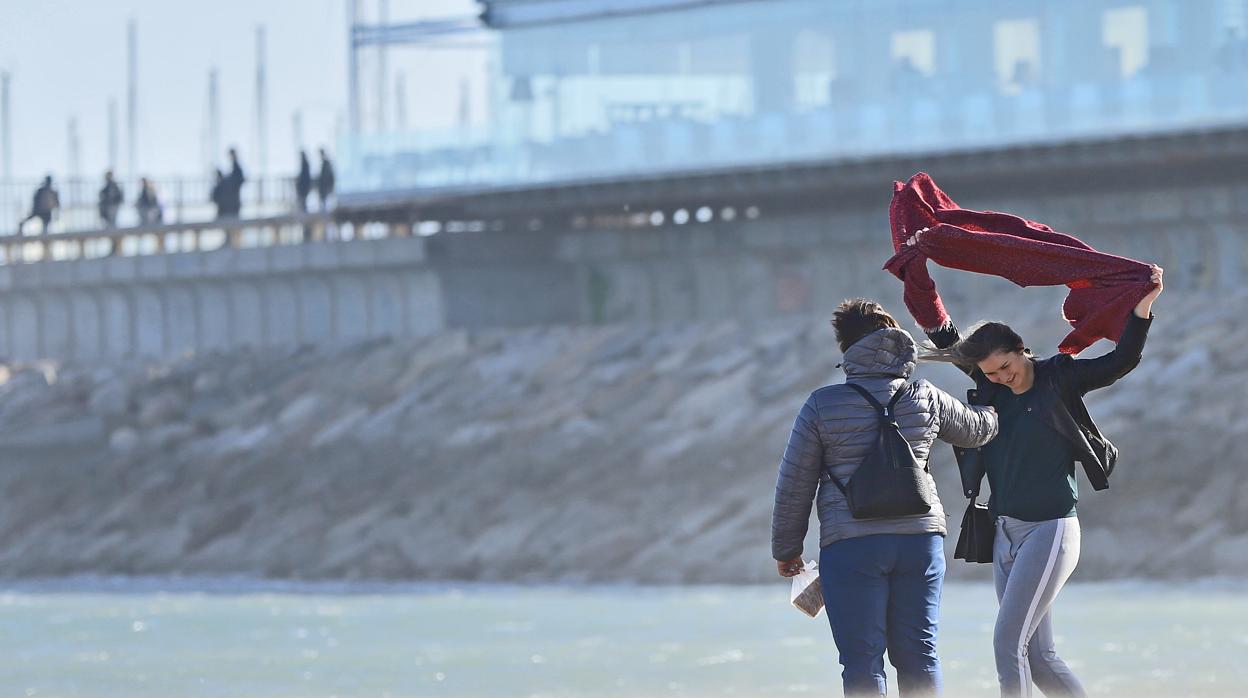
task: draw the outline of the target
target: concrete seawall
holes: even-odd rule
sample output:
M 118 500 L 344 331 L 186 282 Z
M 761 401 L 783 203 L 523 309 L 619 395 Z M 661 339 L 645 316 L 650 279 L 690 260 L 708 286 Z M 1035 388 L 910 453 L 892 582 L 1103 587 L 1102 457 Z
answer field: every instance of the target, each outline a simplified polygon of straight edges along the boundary
M 381 336 L 414 337 L 443 329 L 442 292 L 435 274 L 427 267 L 421 239 L 395 239 L 333 244 L 313 244 L 22 264 L 0 267 L 0 356 L 16 359 L 86 359 L 135 356 L 158 357 L 248 346 L 277 346 L 362 339 Z

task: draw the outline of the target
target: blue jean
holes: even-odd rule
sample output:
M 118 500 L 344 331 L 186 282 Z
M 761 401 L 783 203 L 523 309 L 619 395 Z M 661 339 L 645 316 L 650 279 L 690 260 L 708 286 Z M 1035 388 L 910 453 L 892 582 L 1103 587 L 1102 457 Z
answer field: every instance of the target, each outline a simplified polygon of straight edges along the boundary
M 886 696 L 887 686 L 883 660 L 885 651 L 897 672 L 901 697 L 940 696 L 942 685 L 941 669 L 935 648 L 940 597 L 945 569 L 943 537 L 935 533 L 910 535 L 888 534 L 865 536 L 839 541 L 821 549 L 819 569 L 825 605 L 843 670 L 845 696 Z

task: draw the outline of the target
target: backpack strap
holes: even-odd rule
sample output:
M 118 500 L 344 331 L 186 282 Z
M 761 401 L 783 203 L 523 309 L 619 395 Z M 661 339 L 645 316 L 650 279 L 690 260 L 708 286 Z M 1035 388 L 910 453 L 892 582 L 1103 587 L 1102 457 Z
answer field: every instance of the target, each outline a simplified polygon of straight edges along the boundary
M 883 413 L 886 408 L 867 390 L 860 385 L 853 383 L 844 384 L 853 389 L 863 397 L 875 408 L 878 413 Z
M 829 471 L 828 478 L 838 489 L 847 500 L 849 496 L 846 487 L 833 475 Z
M 902 396 L 911 388 L 912 384 L 908 383 L 904 383 L 892 396 L 886 406 L 881 404 L 871 393 L 860 385 L 853 383 L 844 383 L 848 386 L 856 391 L 870 403 L 876 410 L 880 417 L 892 421 L 893 417 L 893 409 Z

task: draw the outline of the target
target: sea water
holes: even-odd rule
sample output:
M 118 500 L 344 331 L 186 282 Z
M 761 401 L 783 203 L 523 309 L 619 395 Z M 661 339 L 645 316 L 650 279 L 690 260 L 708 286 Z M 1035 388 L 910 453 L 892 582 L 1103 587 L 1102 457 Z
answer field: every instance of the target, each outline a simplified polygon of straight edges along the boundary
M 774 585 L 745 587 L 609 588 L 474 586 L 269 586 L 245 583 L 133 582 L 35 584 L 0 592 L 0 696 L 182 697 L 199 696 L 587 697 L 840 695 L 837 657 L 824 614 L 810 620 L 789 605 L 789 583 L 778 579 Z M 1248 696 L 1248 591 L 1241 582 L 1165 586 L 1153 583 L 1072 584 L 1063 591 L 1054 617 L 1059 650 L 1093 695 L 1133 697 Z M 945 588 L 939 641 L 948 697 L 996 696 L 991 636 L 996 603 L 991 586 L 952 583 Z

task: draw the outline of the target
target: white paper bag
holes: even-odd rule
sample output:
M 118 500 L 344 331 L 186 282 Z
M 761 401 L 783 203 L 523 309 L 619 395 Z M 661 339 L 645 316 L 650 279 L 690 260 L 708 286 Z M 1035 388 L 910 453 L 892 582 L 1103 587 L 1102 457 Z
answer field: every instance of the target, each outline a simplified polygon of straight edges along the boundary
M 813 618 L 818 616 L 824 606 L 820 580 L 816 562 L 812 560 L 806 563 L 804 569 L 792 578 L 791 595 L 791 603 L 799 610 L 808 616 Z

